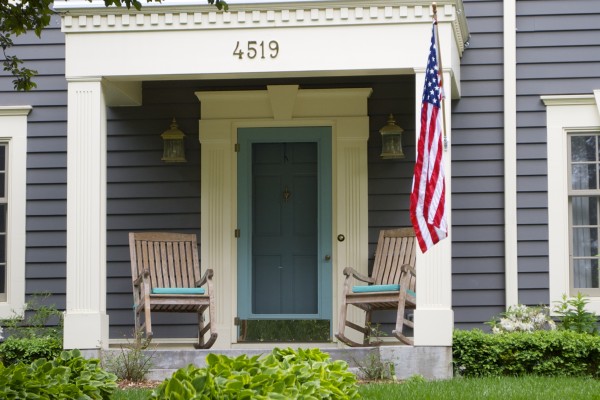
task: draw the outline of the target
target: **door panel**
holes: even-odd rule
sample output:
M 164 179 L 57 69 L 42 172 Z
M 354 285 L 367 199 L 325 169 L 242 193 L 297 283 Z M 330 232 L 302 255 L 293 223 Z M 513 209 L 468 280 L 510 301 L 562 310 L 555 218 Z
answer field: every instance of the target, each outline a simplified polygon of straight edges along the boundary
M 254 228 L 252 234 L 253 303 L 252 312 L 256 314 L 312 314 L 318 312 L 317 283 L 318 258 L 317 247 L 318 241 L 317 216 L 317 147 L 316 143 L 254 143 L 252 147 L 253 213 L 252 224 Z

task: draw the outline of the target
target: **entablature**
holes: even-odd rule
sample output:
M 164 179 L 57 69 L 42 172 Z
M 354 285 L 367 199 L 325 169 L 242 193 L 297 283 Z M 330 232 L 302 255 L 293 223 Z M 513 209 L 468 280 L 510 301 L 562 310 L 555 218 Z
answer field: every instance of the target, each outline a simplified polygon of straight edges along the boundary
M 79 33 L 157 31 L 233 29 L 299 27 L 312 27 L 430 23 L 433 15 L 431 2 L 418 0 L 374 1 L 324 1 L 263 3 L 259 2 L 251 4 L 231 4 L 228 12 L 217 11 L 215 7 L 204 4 L 181 1 L 177 3 L 145 4 L 140 11 L 125 8 L 105 7 L 103 1 L 56 1 L 53 8 L 62 15 L 62 29 L 66 34 Z M 438 1 L 438 22 L 443 23 L 451 23 L 457 46 L 461 56 L 469 36 L 462 0 Z

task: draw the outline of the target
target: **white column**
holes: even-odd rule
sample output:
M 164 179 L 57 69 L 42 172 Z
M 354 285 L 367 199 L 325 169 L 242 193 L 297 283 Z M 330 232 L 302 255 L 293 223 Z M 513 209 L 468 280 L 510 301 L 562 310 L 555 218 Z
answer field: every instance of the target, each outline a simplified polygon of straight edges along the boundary
M 334 196 L 336 219 L 333 231 L 334 239 L 337 243 L 336 262 L 337 267 L 334 277 L 337 281 L 336 289 L 334 293 L 335 304 L 333 324 L 334 334 L 337 330 L 340 294 L 343 290 L 345 276 L 341 273 L 345 267 L 352 267 L 364 275 L 368 275 L 368 170 L 367 153 L 367 142 L 369 134 L 369 121 L 367 116 L 359 117 L 340 118 L 336 120 L 335 131 L 335 185 Z M 354 307 L 349 307 L 347 318 L 360 325 L 364 325 L 364 312 Z M 361 343 L 364 336 L 353 330 L 348 330 L 347 334 L 350 339 Z M 343 235 L 343 242 L 338 239 L 338 235 Z
M 517 102 L 516 75 L 516 0 L 505 0 L 503 4 L 504 42 L 504 86 L 504 186 L 505 262 L 505 304 L 506 308 L 517 305 L 519 301 L 518 276 L 518 256 L 517 252 L 518 244 L 517 219 L 517 130 L 516 122 L 517 114 L 516 106 Z
M 106 140 L 106 113 L 101 78 L 84 80 L 73 80 L 68 82 L 68 101 L 67 188 L 67 287 L 66 310 L 64 329 L 64 347 L 87 349 L 102 347 L 108 348 L 108 316 L 106 312 Z
M 414 341 L 416 346 L 451 346 L 454 321 L 451 300 L 451 270 L 452 260 L 451 245 L 452 237 L 451 210 L 451 147 L 452 143 L 450 118 L 451 112 L 450 101 L 447 100 L 445 106 L 445 115 L 448 145 L 442 156 L 445 170 L 446 186 L 446 206 L 449 230 L 449 236 L 431 248 L 424 255 L 418 248 L 416 257 L 417 275 L 417 305 L 414 315 Z M 424 71 L 417 71 L 416 76 L 415 112 L 416 118 L 416 135 L 419 135 L 422 93 L 424 82 Z M 451 100 L 451 84 L 444 87 L 446 98 Z M 451 82 L 451 76 L 445 72 L 444 77 L 445 82 Z
M 220 349 L 226 349 L 231 347 L 231 343 L 236 341 L 236 328 L 233 324 L 234 312 L 237 302 L 237 276 L 234 268 L 236 264 L 233 256 L 237 250 L 233 221 L 237 221 L 235 213 L 235 183 L 232 178 L 234 174 L 233 170 L 234 144 L 232 139 L 231 120 L 200 120 L 200 133 L 202 168 L 201 173 L 201 230 L 200 243 L 201 253 L 200 257 L 202 272 L 211 267 L 215 272 L 214 282 L 216 307 L 215 318 L 215 325 L 218 332 L 218 338 L 213 348 Z

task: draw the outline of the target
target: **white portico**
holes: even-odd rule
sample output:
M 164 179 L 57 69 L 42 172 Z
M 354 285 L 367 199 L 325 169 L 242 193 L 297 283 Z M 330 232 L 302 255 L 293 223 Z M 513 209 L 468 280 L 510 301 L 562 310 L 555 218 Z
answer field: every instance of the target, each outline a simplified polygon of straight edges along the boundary
M 432 15 L 429 1 L 350 1 L 258 2 L 251 4 L 230 3 L 230 12 L 221 13 L 201 1 L 146 5 L 139 11 L 104 7 L 103 2 L 66 1 L 55 2 L 55 9 L 62 15 L 62 29 L 66 36 L 66 76 L 68 83 L 67 299 L 64 343 L 66 348 L 95 348 L 109 345 L 109 322 L 106 310 L 106 107 L 142 105 L 142 81 L 313 77 L 406 74 L 415 74 L 415 119 L 419 117 L 425 63 L 430 41 Z M 351 264 L 366 274 L 368 266 L 367 231 L 367 188 L 368 88 L 313 90 L 288 85 L 270 86 L 264 90 L 196 93 L 201 110 L 200 131 L 202 174 L 201 261 L 215 268 L 219 338 L 215 348 L 228 349 L 236 343 L 234 318 L 237 314 L 237 250 L 234 232 L 237 227 L 237 162 L 231 150 L 239 127 L 271 127 L 330 126 L 332 141 L 331 289 L 333 321 L 337 313 L 343 268 Z M 426 254 L 419 254 L 418 304 L 415 314 L 415 346 L 451 346 L 453 323 L 451 304 L 451 234 Z M 460 58 L 468 35 L 461 0 L 438 2 L 439 29 L 447 99 L 460 97 Z M 446 102 L 445 117 L 450 146 L 444 154 L 447 192 L 451 193 L 451 136 L 450 102 Z M 343 242 L 334 240 L 340 233 L 349 239 Z M 448 210 L 451 196 L 446 196 Z

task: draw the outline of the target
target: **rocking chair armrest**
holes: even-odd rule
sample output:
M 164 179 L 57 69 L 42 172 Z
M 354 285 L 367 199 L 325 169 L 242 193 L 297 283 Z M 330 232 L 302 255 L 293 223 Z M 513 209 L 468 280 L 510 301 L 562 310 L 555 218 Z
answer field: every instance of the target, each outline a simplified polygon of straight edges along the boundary
M 214 273 L 213 269 L 207 269 L 205 273 L 200 280 L 196 281 L 195 283 L 195 287 L 200 287 L 204 285 L 210 280 L 212 280 Z
M 350 267 L 346 267 L 343 271 L 343 274 L 347 277 L 346 279 L 350 278 L 351 275 L 361 281 L 369 283 L 373 283 L 375 282 L 373 278 L 363 275 L 358 272 L 354 269 Z
M 143 270 L 141 274 L 136 277 L 133 282 L 134 287 L 135 286 L 139 286 L 142 281 L 147 278 L 150 274 L 149 270 L 145 269 L 146 270 Z
M 407 272 L 416 277 L 416 272 L 415 268 L 408 264 L 404 264 L 401 268 L 402 273 L 403 272 Z

